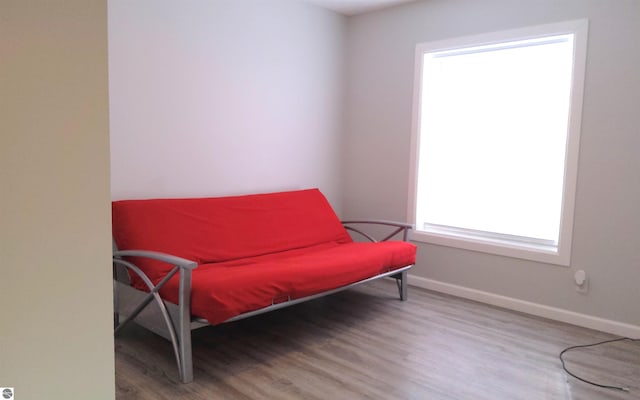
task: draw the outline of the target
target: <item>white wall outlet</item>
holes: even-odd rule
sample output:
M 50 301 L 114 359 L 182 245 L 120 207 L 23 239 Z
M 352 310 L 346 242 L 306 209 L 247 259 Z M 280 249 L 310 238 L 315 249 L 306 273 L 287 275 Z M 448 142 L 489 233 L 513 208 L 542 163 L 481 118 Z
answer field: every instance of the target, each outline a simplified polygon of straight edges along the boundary
M 587 293 L 588 289 L 588 278 L 586 272 L 583 270 L 579 270 L 575 272 L 574 276 L 574 280 L 576 287 L 576 291 L 580 293 Z

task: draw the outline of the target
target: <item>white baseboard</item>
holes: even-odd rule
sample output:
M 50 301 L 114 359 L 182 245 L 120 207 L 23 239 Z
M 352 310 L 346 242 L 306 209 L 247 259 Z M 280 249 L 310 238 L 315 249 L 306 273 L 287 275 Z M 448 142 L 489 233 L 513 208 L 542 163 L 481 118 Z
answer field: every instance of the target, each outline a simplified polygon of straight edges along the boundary
M 500 295 L 420 277 L 409 274 L 408 284 L 414 286 L 448 294 L 504 308 L 575 325 L 617 335 L 636 339 L 640 339 L 640 326 L 623 323 L 557 308 Z

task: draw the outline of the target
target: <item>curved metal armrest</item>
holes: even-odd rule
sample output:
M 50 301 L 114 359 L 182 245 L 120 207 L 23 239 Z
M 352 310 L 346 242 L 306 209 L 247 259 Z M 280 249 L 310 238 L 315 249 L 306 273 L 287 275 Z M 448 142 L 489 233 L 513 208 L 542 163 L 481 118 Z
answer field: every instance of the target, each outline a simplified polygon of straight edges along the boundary
M 374 224 L 392 226 L 405 228 L 409 229 L 413 229 L 414 225 L 412 224 L 394 221 L 382 220 L 350 220 L 346 221 L 340 221 L 344 224 Z
M 190 260 L 164 253 L 154 251 L 140 250 L 120 250 L 113 252 L 113 257 L 142 257 L 149 258 L 177 266 L 185 269 L 192 270 L 198 267 L 198 263 Z
M 145 297 L 130 311 L 124 320 L 120 320 L 117 291 L 119 286 L 114 284 L 114 299 L 115 305 L 114 322 L 116 335 L 125 325 L 134 320 L 154 299 L 158 306 L 166 327 L 166 331 L 172 343 L 181 379 L 185 383 L 193 380 L 190 327 L 191 317 L 190 311 L 191 307 L 191 292 L 192 270 L 198 267 L 197 262 L 160 252 L 143 250 L 117 250 L 113 252 L 114 274 L 114 282 L 116 278 L 116 263 L 135 273 L 142 280 L 149 290 Z M 158 282 L 154 284 L 146 274 L 138 267 L 121 257 L 144 257 L 170 264 L 174 267 Z M 179 273 L 178 300 L 177 304 L 178 308 L 177 315 L 170 315 L 166 305 L 159 293 L 162 287 L 177 273 Z
M 397 234 L 402 232 L 403 241 L 407 241 L 408 237 L 408 233 L 409 229 L 413 229 L 415 225 L 406 223 L 393 221 L 383 220 L 348 220 L 346 221 L 341 221 L 345 228 L 346 229 L 357 233 L 363 236 L 372 242 L 378 242 L 375 238 L 359 229 L 347 225 L 350 224 L 369 224 L 389 226 L 396 228 L 389 235 L 378 241 L 384 241 L 388 240 Z

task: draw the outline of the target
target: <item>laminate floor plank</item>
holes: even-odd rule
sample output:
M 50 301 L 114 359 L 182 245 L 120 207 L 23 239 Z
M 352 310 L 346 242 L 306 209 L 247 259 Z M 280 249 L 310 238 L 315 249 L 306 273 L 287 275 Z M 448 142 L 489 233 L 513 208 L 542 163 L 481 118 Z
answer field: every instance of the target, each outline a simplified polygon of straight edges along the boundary
M 397 300 L 395 282 L 380 281 L 282 310 L 219 326 L 202 328 L 193 332 L 194 383 L 180 384 L 170 343 L 133 324 L 125 328 L 115 339 L 117 399 L 242 399 L 313 400 L 369 399 L 498 400 L 640 400 L 640 342 L 624 341 L 568 352 L 564 356 L 568 368 L 582 377 L 601 383 L 629 387 L 630 392 L 602 389 L 581 382 L 567 375 L 562 369 L 558 353 L 568 346 L 593 343 L 615 338 L 608 334 L 520 313 L 413 287 L 409 291 L 409 302 Z

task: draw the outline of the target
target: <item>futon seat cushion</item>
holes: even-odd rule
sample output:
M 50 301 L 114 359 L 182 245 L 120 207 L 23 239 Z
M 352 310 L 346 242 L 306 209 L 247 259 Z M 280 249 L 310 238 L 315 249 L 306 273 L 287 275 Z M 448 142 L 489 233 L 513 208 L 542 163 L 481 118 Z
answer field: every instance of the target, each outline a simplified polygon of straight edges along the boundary
M 411 243 L 399 241 L 389 241 L 376 243 L 326 243 L 296 250 L 245 259 L 216 263 L 206 263 L 199 266 L 193 273 L 191 305 L 192 314 L 206 319 L 213 325 L 245 312 L 256 310 L 277 303 L 304 297 L 344 286 L 370 277 L 415 263 L 416 247 Z M 177 303 L 178 279 L 172 279 L 161 292 L 164 298 Z
M 252 195 L 208 198 L 133 200 L 116 201 L 112 203 L 113 236 L 118 248 L 125 250 L 133 249 L 163 252 L 204 264 L 224 262 L 314 246 L 325 243 L 341 244 L 353 242 L 325 197 L 318 189 Z M 172 266 L 148 259 L 131 258 L 153 282 L 157 282 L 171 270 Z M 144 284 L 136 276 L 132 276 L 132 283 L 139 288 L 144 288 Z

